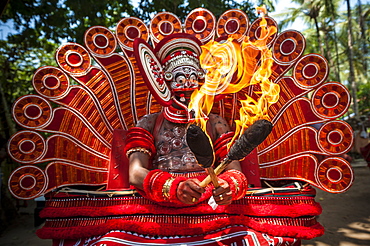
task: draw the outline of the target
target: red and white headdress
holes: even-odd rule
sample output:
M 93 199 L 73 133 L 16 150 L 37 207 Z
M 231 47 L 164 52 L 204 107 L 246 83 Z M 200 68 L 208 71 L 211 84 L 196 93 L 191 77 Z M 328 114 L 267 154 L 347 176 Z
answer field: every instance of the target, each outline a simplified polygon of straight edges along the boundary
M 172 81 L 173 77 L 172 73 L 177 67 L 188 66 L 194 67 L 196 70 L 200 70 L 199 57 L 201 53 L 201 47 L 202 43 L 195 37 L 192 35 L 184 33 L 177 33 L 168 36 L 161 40 L 156 46 L 154 50 L 143 40 L 139 39 L 134 41 L 134 54 L 138 62 L 139 68 L 143 76 L 145 82 L 158 102 L 165 107 L 164 112 L 166 119 L 178 123 L 188 123 L 190 117 L 186 105 L 171 97 L 171 90 L 165 82 L 166 81 Z M 172 107 L 176 104 L 175 108 Z

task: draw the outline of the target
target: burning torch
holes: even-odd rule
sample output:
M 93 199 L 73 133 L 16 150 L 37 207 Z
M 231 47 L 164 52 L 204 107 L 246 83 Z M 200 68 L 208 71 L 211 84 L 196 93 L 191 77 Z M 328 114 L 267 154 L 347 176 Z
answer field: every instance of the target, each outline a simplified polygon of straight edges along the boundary
M 187 130 L 186 139 L 188 145 L 191 150 L 194 154 L 197 160 L 199 165 L 206 169 L 210 179 L 214 185 L 215 188 L 220 187 L 218 182 L 217 177 L 214 171 L 213 166 L 214 160 L 215 162 L 214 150 L 209 138 L 203 130 L 199 126 L 195 125 L 190 125 Z
M 208 175 L 200 184 L 200 186 L 205 187 L 212 181 L 216 187 L 215 182 L 218 184 L 216 175 L 219 175 L 233 160 L 242 160 L 260 144 L 265 140 L 272 130 L 272 123 L 264 119 L 255 121 L 251 126 L 247 128 L 239 139 L 235 141 L 235 142 L 230 149 L 225 159 L 213 170 L 214 154 L 213 148 L 208 137 L 201 128 L 194 125 L 190 125 L 186 136 L 189 148 L 192 150 L 198 162 L 199 163 L 208 170 Z

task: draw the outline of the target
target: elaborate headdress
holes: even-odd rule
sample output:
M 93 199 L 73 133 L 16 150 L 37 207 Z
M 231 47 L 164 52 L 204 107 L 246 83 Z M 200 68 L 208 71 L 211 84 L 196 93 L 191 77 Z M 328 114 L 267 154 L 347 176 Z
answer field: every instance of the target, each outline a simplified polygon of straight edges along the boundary
M 181 58 L 187 63 L 194 64 L 193 53 L 199 54 L 199 42 L 185 34 L 175 34 L 184 32 L 194 36 L 202 45 L 215 38 L 232 35 L 238 43 L 246 36 L 251 41 L 259 40 L 261 17 L 250 24 L 246 15 L 241 10 L 230 10 L 221 15 L 217 23 L 212 13 L 204 9 L 194 9 L 187 17 L 183 24 L 174 14 L 166 12 L 156 14 L 148 28 L 140 19 L 132 17 L 121 19 L 114 33 L 105 27 L 96 26 L 86 30 L 84 46 L 74 43 L 63 44 L 56 52 L 58 67 L 50 66 L 41 67 L 35 72 L 32 82 L 37 95 L 26 95 L 16 100 L 12 112 L 16 122 L 25 129 L 14 134 L 9 141 L 8 153 L 16 161 L 22 164 L 9 177 L 9 190 L 18 199 L 31 199 L 44 195 L 52 194 L 43 216 L 50 218 L 40 232 L 42 237 L 75 239 L 105 234 L 110 230 L 134 231 L 138 233 L 164 236 L 182 240 L 176 237 L 180 231 L 186 235 L 198 235 L 202 233 L 219 232 L 220 225 L 228 228 L 231 223 L 279 236 L 287 236 L 307 239 L 320 235 L 322 228 L 314 217 L 322 212 L 314 199 L 314 191 L 311 187 L 285 187 L 270 196 L 270 191 L 265 194 L 247 196 L 238 204 L 218 214 L 214 210 L 205 215 L 203 210 L 194 218 L 192 210 L 187 211 L 180 219 L 173 214 L 162 210 L 156 205 L 132 195 L 128 179 L 128 170 L 122 150 L 126 136 L 126 130 L 135 126 L 139 118 L 149 113 L 158 112 L 172 104 L 172 95 L 165 81 L 164 69 L 171 70 Z M 347 123 L 337 119 L 345 114 L 349 106 L 350 94 L 343 84 L 326 81 L 328 74 L 328 62 L 319 54 L 304 54 L 306 40 L 301 33 L 291 30 L 282 32 L 277 32 L 269 38 L 267 45 L 272 51 L 273 70 L 269 79 L 280 86 L 278 101 L 270 107 L 267 113 L 274 127 L 270 135 L 248 158 L 250 165 L 258 168 L 244 170 L 247 177 L 270 181 L 296 180 L 308 183 L 328 192 L 339 193 L 348 190 L 353 181 L 353 172 L 350 164 L 339 155 L 350 151 L 353 140 L 353 131 Z M 231 123 L 239 119 L 237 114 L 246 95 L 257 99 L 260 95 L 261 87 L 253 85 L 238 93 L 232 93 L 221 100 L 211 109 Z M 57 195 L 51 191 L 64 187 L 74 187 L 79 185 L 106 186 L 107 190 L 94 197 L 85 195 L 88 191 L 59 190 Z M 266 17 L 266 26 L 278 26 L 273 19 Z M 179 230 L 165 230 L 174 220 Z M 121 189 L 125 192 L 112 194 L 108 191 Z M 178 46 L 181 42 L 191 53 Z M 321 124 L 319 129 L 313 128 L 313 124 Z M 161 219 L 153 218 L 150 214 L 156 214 Z M 123 193 L 131 196 L 120 199 Z M 100 197 L 109 193 L 114 197 Z M 166 65 L 166 59 L 171 60 L 171 65 Z M 251 207 L 241 210 L 243 204 Z M 123 52 L 117 52 L 118 44 Z M 181 224 L 184 218 L 189 224 Z M 155 49 L 149 45 L 149 38 Z M 99 66 L 93 65 L 92 58 Z M 72 78 L 77 83 L 69 83 Z
M 204 72 L 200 69 L 199 58 L 201 51 L 201 43 L 197 38 L 192 35 L 184 33 L 176 33 L 166 37 L 157 44 L 154 50 L 151 49 L 150 45 L 140 38 L 134 41 L 134 54 L 137 60 L 141 73 L 146 75 L 143 76 L 145 82 L 158 102 L 164 106 L 164 114 L 165 118 L 173 122 L 182 123 L 187 123 L 192 118 L 188 110 L 187 106 L 182 100 L 178 100 L 173 95 L 174 91 L 184 89 L 182 84 L 173 81 L 176 75 L 172 72 L 178 68 L 188 69 L 189 73 L 194 69 L 199 77 L 204 78 Z M 194 81 L 189 86 L 193 90 L 198 88 L 198 82 Z M 166 85 L 165 81 L 171 83 Z M 176 108 L 172 107 L 177 104 Z

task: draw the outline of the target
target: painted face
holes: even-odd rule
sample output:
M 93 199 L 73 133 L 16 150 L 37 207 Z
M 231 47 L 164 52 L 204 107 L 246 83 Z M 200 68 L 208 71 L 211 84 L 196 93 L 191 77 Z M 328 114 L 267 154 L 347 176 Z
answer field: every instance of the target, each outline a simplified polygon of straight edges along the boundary
M 199 70 L 194 67 L 190 66 L 181 66 L 176 68 L 172 71 L 173 79 L 172 77 L 172 81 L 170 84 L 171 89 L 175 92 L 182 91 L 192 91 L 198 88 L 199 84 L 198 83 L 198 71 Z
M 185 65 L 181 66 L 175 68 L 172 72 L 166 72 L 165 76 L 169 83 L 170 87 L 173 92 L 176 99 L 184 103 L 188 102 L 192 93 L 195 89 L 198 89 L 199 83 L 198 84 L 199 78 L 199 69 L 193 66 Z

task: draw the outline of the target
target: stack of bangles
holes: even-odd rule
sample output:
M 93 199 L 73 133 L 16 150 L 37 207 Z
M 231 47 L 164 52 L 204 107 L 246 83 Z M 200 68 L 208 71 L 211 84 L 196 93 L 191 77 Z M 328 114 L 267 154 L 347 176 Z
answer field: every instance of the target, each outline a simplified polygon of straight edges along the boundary
M 144 188 L 145 196 L 154 201 L 159 202 L 170 202 L 175 204 L 182 205 L 177 196 L 177 189 L 180 183 L 188 179 L 182 176 L 177 177 L 173 177 L 170 173 L 157 169 L 156 169 L 149 172 L 144 180 Z M 230 189 L 233 193 L 232 198 L 233 200 L 237 200 L 241 198 L 246 194 L 248 186 L 246 178 L 243 173 L 237 170 L 227 170 L 218 177 L 229 183 Z M 192 202 L 195 203 L 197 199 L 193 197 Z M 220 195 L 220 200 L 224 199 Z
M 219 162 L 225 158 L 228 152 L 228 144 L 232 141 L 234 134 L 234 132 L 228 132 L 223 134 L 214 142 L 213 146 L 215 154 L 216 160 L 215 158 L 216 163 Z
M 123 151 L 125 152 L 128 159 L 130 155 L 135 152 L 141 152 L 147 154 L 151 157 L 155 155 L 156 153 L 156 149 L 154 143 L 154 138 L 151 133 L 143 128 L 139 127 L 132 127 L 127 131 L 126 140 L 125 146 Z

